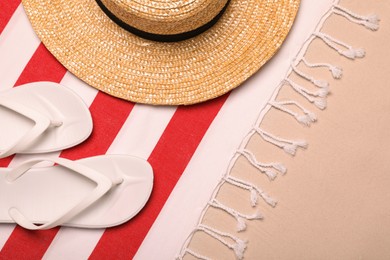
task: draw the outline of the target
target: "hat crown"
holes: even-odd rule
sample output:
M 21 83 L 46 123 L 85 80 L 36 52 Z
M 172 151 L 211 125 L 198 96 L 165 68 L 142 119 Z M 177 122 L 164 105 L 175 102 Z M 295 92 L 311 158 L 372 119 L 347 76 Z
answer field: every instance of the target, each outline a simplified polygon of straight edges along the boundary
M 205 25 L 213 20 L 224 8 L 227 4 L 228 0 L 140 0 L 100 0 L 106 9 L 122 22 L 138 30 L 148 33 L 162 35 L 170 35 L 186 33 L 195 30 L 200 27 Z

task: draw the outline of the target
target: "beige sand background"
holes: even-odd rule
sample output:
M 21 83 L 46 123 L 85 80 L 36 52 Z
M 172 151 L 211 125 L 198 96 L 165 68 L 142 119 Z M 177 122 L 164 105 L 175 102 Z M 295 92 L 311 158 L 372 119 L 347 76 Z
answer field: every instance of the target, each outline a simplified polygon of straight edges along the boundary
M 318 78 L 328 80 L 331 85 L 331 93 L 328 98 L 328 108 L 322 112 L 287 87 L 283 88 L 278 97 L 296 100 L 318 115 L 318 122 L 309 127 L 303 127 L 290 116 L 277 110 L 271 110 L 264 118 L 261 128 L 281 137 L 289 139 L 306 139 L 310 146 L 305 150 L 300 150 L 294 158 L 278 148 L 265 142 L 258 136 L 254 135 L 247 147 L 254 152 L 259 160 L 265 162 L 283 162 L 288 168 L 288 173 L 271 182 L 241 157 L 233 168 L 232 175 L 253 182 L 279 201 L 277 207 L 273 208 L 262 202 L 255 209 L 250 206 L 248 192 L 226 184 L 219 192 L 218 199 L 228 205 L 234 207 L 247 214 L 251 214 L 257 209 L 264 213 L 264 220 L 249 221 L 246 232 L 235 233 L 236 222 L 234 218 L 220 210 L 209 209 L 204 219 L 205 224 L 227 231 L 249 241 L 244 259 L 390 259 L 390 58 L 390 0 L 343 0 L 341 4 L 360 14 L 377 13 L 381 18 L 380 31 L 372 32 L 341 17 L 334 15 L 326 22 L 322 31 L 353 46 L 364 48 L 367 53 L 365 58 L 353 61 L 342 57 L 319 40 L 315 40 L 311 45 L 306 56 L 307 60 L 314 62 L 327 62 L 343 67 L 344 75 L 341 80 L 334 80 L 326 69 L 309 69 L 301 67 L 305 72 Z M 199 231 L 194 236 L 189 247 L 198 253 L 217 259 L 234 259 L 235 255 L 218 241 Z M 186 255 L 185 259 L 193 259 L 193 256 Z M 304 81 L 294 78 L 304 85 Z

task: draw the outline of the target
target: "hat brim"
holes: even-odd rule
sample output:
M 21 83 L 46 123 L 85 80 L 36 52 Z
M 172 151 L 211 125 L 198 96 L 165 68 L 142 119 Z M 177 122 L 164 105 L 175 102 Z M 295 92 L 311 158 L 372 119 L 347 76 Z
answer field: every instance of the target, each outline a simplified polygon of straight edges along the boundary
M 195 37 L 179 42 L 157 42 L 141 38 L 126 31 L 110 20 L 97 4 L 95 0 L 78 1 L 74 0 L 23 0 L 23 5 L 36 33 L 51 53 L 71 72 L 90 85 L 111 95 L 134 102 L 165 105 L 194 104 L 220 96 L 238 86 L 262 67 L 277 51 L 286 37 L 293 23 L 299 7 L 300 0 L 232 0 L 220 20 L 210 29 Z

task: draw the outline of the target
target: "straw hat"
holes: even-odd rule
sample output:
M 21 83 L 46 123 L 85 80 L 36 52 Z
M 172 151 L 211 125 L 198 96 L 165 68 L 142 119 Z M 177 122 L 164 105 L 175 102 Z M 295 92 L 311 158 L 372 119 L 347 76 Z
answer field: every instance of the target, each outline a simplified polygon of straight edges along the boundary
M 289 32 L 298 9 L 300 0 L 49 0 L 23 0 L 23 5 L 36 32 L 44 44 L 66 68 L 88 84 L 113 96 L 140 103 L 172 105 L 198 103 L 221 95 L 236 87 L 256 72 L 278 49 Z

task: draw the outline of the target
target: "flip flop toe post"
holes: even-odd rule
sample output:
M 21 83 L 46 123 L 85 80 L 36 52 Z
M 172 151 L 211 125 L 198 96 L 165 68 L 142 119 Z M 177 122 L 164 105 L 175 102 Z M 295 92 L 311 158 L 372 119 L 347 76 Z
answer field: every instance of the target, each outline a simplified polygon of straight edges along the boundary
M 141 158 L 123 155 L 105 155 L 73 161 L 61 158 L 51 159 L 35 159 L 29 160 L 14 168 L 0 168 L 0 223 L 16 223 L 25 228 L 34 230 L 39 229 L 47 229 L 57 226 L 67 226 L 85 228 L 105 228 L 119 225 L 131 219 L 144 207 L 150 196 L 153 185 L 153 172 L 149 163 Z M 57 165 L 46 167 L 32 167 L 38 163 L 46 160 L 53 161 Z
M 92 130 L 92 119 L 88 108 L 80 97 L 71 90 L 61 85 L 51 82 L 37 82 L 27 84 L 4 91 L 0 92 L 0 118 L 1 122 L 0 133 L 0 159 L 16 153 L 42 153 L 58 151 L 77 145 L 86 139 L 90 134 Z

